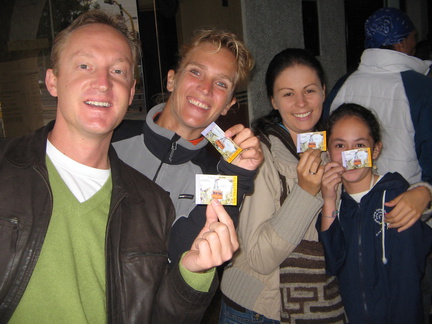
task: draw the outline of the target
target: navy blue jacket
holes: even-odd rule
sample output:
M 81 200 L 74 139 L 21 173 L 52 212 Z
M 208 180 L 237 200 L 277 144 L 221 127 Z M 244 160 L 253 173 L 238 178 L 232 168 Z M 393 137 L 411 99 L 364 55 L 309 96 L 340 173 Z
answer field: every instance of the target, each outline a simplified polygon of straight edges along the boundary
M 382 219 L 383 197 L 385 193 L 385 203 L 391 200 L 408 189 L 409 184 L 399 173 L 387 173 L 361 200 L 359 204 L 343 191 L 339 217 L 335 220 L 329 229 L 319 234 L 325 249 L 327 273 L 331 275 L 337 275 L 339 279 L 341 295 L 345 308 L 350 323 L 422 323 L 423 318 L 420 285 L 420 281 L 424 270 L 426 257 L 432 245 L 432 229 L 419 220 L 410 228 L 398 234 L 397 229 L 391 229 L 384 226 L 384 240 L 382 230 Z M 385 207 L 385 211 L 389 212 L 391 208 Z

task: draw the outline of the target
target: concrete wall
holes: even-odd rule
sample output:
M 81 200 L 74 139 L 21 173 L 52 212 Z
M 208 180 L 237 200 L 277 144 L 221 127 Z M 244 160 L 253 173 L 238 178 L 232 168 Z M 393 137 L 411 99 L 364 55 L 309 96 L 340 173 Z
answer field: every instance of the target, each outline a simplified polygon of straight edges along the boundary
M 240 0 L 228 0 L 226 6 L 223 5 L 221 0 L 210 0 L 180 0 L 178 9 L 177 20 L 178 33 L 179 43 L 186 42 L 191 38 L 195 29 L 205 27 L 216 27 L 216 28 L 229 30 L 242 37 L 241 5 Z
M 288 47 L 304 47 L 302 15 L 302 0 L 273 0 L 269 1 L 255 0 L 242 0 L 243 30 L 244 39 L 256 58 L 256 67 L 254 75 L 248 88 L 249 104 L 249 115 L 252 120 L 269 112 L 271 108 L 267 98 L 264 82 L 265 71 L 272 57 L 280 51 Z M 344 23 L 344 0 L 318 0 L 319 35 L 320 41 L 320 54 L 318 58 L 322 63 L 327 75 L 329 90 L 339 77 L 343 75 L 346 71 Z
M 304 48 L 302 13 L 302 0 L 227 0 L 224 7 L 222 0 L 180 0 L 177 18 L 178 24 L 179 43 L 190 38 L 194 29 L 201 26 L 214 26 L 228 29 L 241 35 L 252 52 L 256 60 L 256 66 L 254 74 L 248 88 L 248 119 L 252 120 L 267 113 L 271 108 L 267 98 L 264 83 L 264 75 L 269 62 L 275 54 L 288 47 L 297 47 Z M 344 0 L 317 0 L 320 47 L 320 54 L 318 58 L 322 64 L 326 73 L 327 81 L 327 90 L 331 89 L 336 81 L 346 73 L 346 53 Z M 406 2 L 407 12 L 414 22 L 419 32 L 419 40 L 426 38 L 428 25 L 426 8 L 429 0 L 411 0 Z M 392 5 L 392 1 L 397 2 L 399 0 L 388 0 L 382 2 L 386 5 Z

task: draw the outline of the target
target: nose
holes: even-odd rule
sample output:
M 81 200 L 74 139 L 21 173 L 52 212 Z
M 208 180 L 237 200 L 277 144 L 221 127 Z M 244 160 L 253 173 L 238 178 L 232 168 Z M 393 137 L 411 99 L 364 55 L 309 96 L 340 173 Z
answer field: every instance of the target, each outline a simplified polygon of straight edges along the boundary
M 110 76 L 109 72 L 103 71 L 96 71 L 93 76 L 92 85 L 91 83 L 92 88 L 97 89 L 102 92 L 106 92 L 110 87 Z
M 306 104 L 306 100 L 304 95 L 302 94 L 298 94 L 296 97 L 296 105 L 300 107 L 304 107 Z
M 212 93 L 212 82 L 211 80 L 203 79 L 199 84 L 198 88 L 201 93 L 206 96 L 210 96 Z

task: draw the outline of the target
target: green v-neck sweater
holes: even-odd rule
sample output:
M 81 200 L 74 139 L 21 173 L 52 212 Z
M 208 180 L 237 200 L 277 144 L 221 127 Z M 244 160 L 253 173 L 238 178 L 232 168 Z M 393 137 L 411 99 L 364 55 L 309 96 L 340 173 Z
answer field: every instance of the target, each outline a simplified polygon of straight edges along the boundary
M 49 179 L 53 194 L 53 211 L 51 219 L 39 258 L 29 283 L 20 302 L 9 323 L 69 323 L 106 323 L 106 308 L 105 249 L 105 236 L 111 196 L 112 182 L 110 177 L 103 187 L 89 199 L 82 203 L 78 201 L 61 178 L 51 161 L 46 157 Z

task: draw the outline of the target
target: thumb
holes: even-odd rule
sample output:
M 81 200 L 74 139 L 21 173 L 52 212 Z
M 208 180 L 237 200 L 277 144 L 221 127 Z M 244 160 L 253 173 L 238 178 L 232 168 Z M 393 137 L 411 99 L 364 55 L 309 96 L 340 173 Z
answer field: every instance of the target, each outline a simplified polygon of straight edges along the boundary
M 206 222 L 205 227 L 209 227 L 210 225 L 211 224 L 218 221 L 218 216 L 215 209 L 214 205 L 220 205 L 220 203 L 217 199 L 213 199 L 211 202 L 211 204 L 207 205 L 206 214 Z

